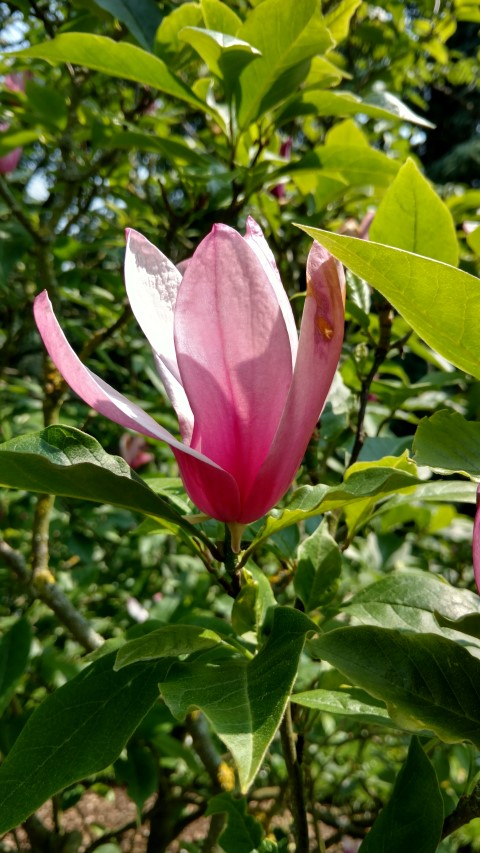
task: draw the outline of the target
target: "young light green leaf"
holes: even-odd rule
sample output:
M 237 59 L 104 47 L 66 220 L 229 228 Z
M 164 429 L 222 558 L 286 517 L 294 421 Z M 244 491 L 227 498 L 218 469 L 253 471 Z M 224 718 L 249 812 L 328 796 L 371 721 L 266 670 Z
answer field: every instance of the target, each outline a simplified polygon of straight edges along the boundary
M 134 639 L 124 644 L 117 653 L 114 669 L 118 671 L 124 667 L 140 661 L 144 661 L 190 654 L 196 651 L 212 648 L 224 642 L 218 634 L 206 628 L 190 625 L 178 625 L 174 624 L 162 627 L 143 636 Z
M 443 822 L 443 800 L 435 771 L 416 737 L 413 737 L 407 759 L 396 780 L 390 800 L 382 811 L 361 845 L 359 853 L 404 853 L 409 849 L 418 853 L 435 853 L 441 837 Z
M 458 644 L 435 634 L 417 634 L 395 629 L 360 626 L 340 628 L 325 634 L 309 643 L 309 649 L 314 655 L 331 663 L 352 682 L 385 703 L 390 717 L 400 727 L 410 731 L 432 731 L 444 742 L 472 741 L 478 748 L 480 744 L 480 661 Z
M 104 769 L 116 759 L 142 719 L 158 697 L 158 682 L 163 679 L 171 661 L 166 660 L 153 664 L 138 664 L 119 673 L 113 671 L 113 655 L 108 655 L 91 664 L 78 675 L 46 698 L 29 719 L 10 752 L 0 768 L 0 833 L 6 832 L 22 822 L 50 797 L 67 786 Z
M 413 487 L 417 484 L 416 466 L 404 455 L 400 457 L 389 457 L 373 462 L 357 463 L 349 468 L 341 485 L 329 487 L 322 484 L 314 487 L 304 486 L 295 491 L 287 506 L 277 514 L 268 516 L 263 526 L 249 547 L 244 553 L 243 560 L 246 560 L 259 543 L 285 528 L 311 517 L 335 509 L 341 509 L 367 497 L 374 496 L 379 500 L 393 493 Z
M 245 129 L 258 117 L 286 98 L 305 78 L 309 69 L 309 62 L 315 55 L 322 54 L 334 44 L 326 27 L 317 2 L 312 0 L 265 0 L 250 12 L 245 22 L 237 31 L 236 36 L 259 49 L 262 55 L 257 61 L 244 68 L 240 75 L 239 82 L 237 111 L 239 128 Z
M 456 412 L 449 410 L 441 410 L 431 417 L 422 419 L 415 434 L 413 446 L 416 462 L 421 465 L 426 465 L 440 473 L 450 474 L 456 472 L 480 480 L 480 423 L 467 421 L 463 416 Z
M 217 734 L 231 752 L 237 766 L 242 793 L 247 791 L 260 767 L 267 749 L 281 721 L 297 672 L 299 658 L 303 647 L 306 633 L 316 627 L 304 614 L 289 607 L 274 607 L 271 633 L 262 649 L 252 661 L 236 660 L 207 663 L 173 663 L 160 686 L 163 698 L 176 718 L 183 719 L 191 709 L 199 708 L 210 721 Z
M 250 561 L 242 571 L 242 587 L 235 600 L 232 611 L 232 626 L 238 636 L 251 631 L 259 638 L 268 612 L 276 603 L 274 595 L 268 578 L 262 570 Z
M 370 237 L 374 242 L 386 244 L 437 260 L 454 266 L 458 265 L 458 244 L 452 215 L 426 179 L 421 174 L 413 160 L 409 158 L 400 169 L 393 182 L 387 190 L 370 227 Z
M 104 36 L 82 33 L 64 33 L 47 42 L 38 44 L 19 52 L 17 56 L 23 58 L 43 59 L 55 64 L 67 62 L 102 72 L 106 74 L 150 86 L 200 109 L 209 111 L 207 105 L 194 95 L 191 89 L 172 73 L 161 59 L 134 45 L 123 42 L 116 42 Z
M 361 4 L 361 0 L 341 0 L 337 3 L 325 14 L 325 23 L 329 30 L 333 38 L 337 44 L 347 37 L 349 32 L 350 22 L 356 10 Z
M 162 20 L 162 15 L 154 0 L 95 0 L 96 5 L 102 8 L 126 25 L 129 31 L 144 49 L 150 50 L 153 46 L 156 31 Z
M 419 335 L 433 348 L 459 368 L 480 379 L 480 351 L 478 345 L 480 337 L 480 287 L 477 279 L 464 271 L 443 263 L 388 246 L 332 233 L 301 225 L 302 229 L 321 244 L 357 275 L 365 279 L 385 296 Z
M 211 72 L 221 79 L 225 80 L 229 93 L 232 87 L 232 78 L 240 73 L 241 68 L 247 63 L 260 56 L 260 51 L 243 40 L 224 33 L 195 27 L 185 27 L 179 34 L 179 39 L 191 45 L 203 60 Z
M 221 0 L 200 0 L 200 4 L 206 28 L 210 30 L 213 30 L 235 36 L 242 23 L 241 19 L 229 5 Z
M 110 504 L 135 511 L 179 526 L 192 536 L 199 536 L 199 532 L 182 517 L 168 500 L 154 493 L 129 467 L 123 459 L 107 454 L 96 440 L 74 428 L 55 424 L 41 431 L 10 440 L 0 445 L 0 485 L 9 487 Z
M 31 630 L 30 625 L 26 619 L 18 619 L 0 640 L 0 716 L 8 705 L 14 693 L 16 685 L 26 669 L 30 651 L 31 641 Z
M 337 587 L 337 581 L 341 572 L 341 553 L 338 545 L 328 531 L 325 525 L 321 524 L 314 533 L 302 542 L 298 550 L 298 566 L 294 578 L 295 591 L 302 601 L 307 612 L 311 611 L 325 603 L 331 598 Z
M 297 115 L 303 115 L 307 114 L 349 116 L 362 114 L 372 118 L 384 119 L 392 121 L 406 121 L 424 127 L 433 128 L 432 124 L 414 112 L 395 96 L 385 92 L 372 93 L 363 99 L 349 91 L 341 90 L 328 91 L 320 87 L 307 90 L 299 96 L 291 98 L 280 113 L 279 121 L 283 123 Z

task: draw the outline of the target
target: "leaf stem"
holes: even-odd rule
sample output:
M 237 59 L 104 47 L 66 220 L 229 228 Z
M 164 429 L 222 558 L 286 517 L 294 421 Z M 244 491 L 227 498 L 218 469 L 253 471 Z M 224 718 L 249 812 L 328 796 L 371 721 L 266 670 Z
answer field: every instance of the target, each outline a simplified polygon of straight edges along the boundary
M 288 702 L 280 727 L 282 745 L 290 786 L 290 804 L 294 821 L 294 828 L 296 839 L 296 853 L 309 853 L 309 841 L 307 817 L 305 802 L 302 768 L 298 757 L 295 736 L 293 727 L 290 702 Z

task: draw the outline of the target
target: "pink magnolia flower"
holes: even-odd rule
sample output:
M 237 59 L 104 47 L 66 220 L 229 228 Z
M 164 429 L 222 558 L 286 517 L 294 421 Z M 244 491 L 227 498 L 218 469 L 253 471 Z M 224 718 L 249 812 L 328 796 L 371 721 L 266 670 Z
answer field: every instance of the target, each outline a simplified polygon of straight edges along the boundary
M 121 437 L 119 443 L 120 454 L 130 467 L 135 470 L 154 460 L 153 454 L 148 451 L 148 446 L 145 440 L 142 436 L 129 433 L 124 433 Z
M 15 170 L 19 162 L 22 155 L 22 148 L 18 147 L 0 158 L 0 174 L 7 174 Z M 25 91 L 25 79 L 22 73 L 6 75 L 3 86 L 13 92 Z M 0 122 L 0 133 L 6 131 L 10 126 L 8 122 Z
M 36 297 L 34 309 L 37 325 L 51 358 L 70 387 L 93 409 L 125 427 L 169 443 L 175 455 L 187 493 L 201 511 L 230 525 L 234 547 L 238 549 L 242 527 L 264 515 L 282 498 L 293 480 L 326 399 L 341 353 L 344 319 L 344 278 L 342 268 L 323 247 L 314 242 L 307 261 L 307 290 L 299 340 L 293 315 L 271 251 L 258 225 L 249 216 L 245 238 L 227 225 L 215 225 L 209 235 L 200 243 L 182 275 L 166 257 L 138 232 L 128 229 L 125 268 L 126 289 L 134 313 L 153 350 L 156 365 L 179 421 L 181 442 L 147 414 L 83 365 L 70 347 L 56 319 L 46 291 Z

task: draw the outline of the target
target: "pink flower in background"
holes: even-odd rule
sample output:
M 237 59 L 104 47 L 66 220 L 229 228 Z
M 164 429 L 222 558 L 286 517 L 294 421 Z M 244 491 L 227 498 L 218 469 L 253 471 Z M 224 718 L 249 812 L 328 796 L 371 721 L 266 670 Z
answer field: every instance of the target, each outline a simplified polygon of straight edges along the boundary
M 121 455 L 131 468 L 135 470 L 154 460 L 154 455 L 148 451 L 148 446 L 143 437 L 138 435 L 133 435 L 130 433 L 125 433 L 120 437 L 119 447 Z
M 19 162 L 22 155 L 22 148 L 16 148 L 0 158 L 0 174 L 7 174 L 15 170 Z M 3 86 L 13 92 L 25 91 L 25 76 L 21 73 L 16 74 L 6 75 Z M 5 132 L 10 126 L 8 122 L 0 122 L 0 133 Z
M 227 225 L 215 225 L 209 235 L 200 243 L 182 275 L 166 257 L 137 231 L 128 230 L 125 269 L 126 290 L 134 313 L 153 350 L 156 365 L 179 421 L 181 442 L 147 414 L 83 365 L 70 347 L 56 319 L 46 291 L 36 297 L 34 309 L 37 325 L 49 354 L 70 387 L 94 410 L 129 429 L 167 442 L 175 454 L 186 491 L 195 505 L 203 512 L 230 525 L 234 547 L 238 548 L 241 528 L 264 515 L 283 497 L 293 480 L 326 399 L 341 353 L 344 321 L 344 279 L 342 267 L 319 245 L 314 242 L 307 261 L 307 290 L 299 340 L 293 314 L 271 252 L 258 225 L 249 216 L 245 238 Z

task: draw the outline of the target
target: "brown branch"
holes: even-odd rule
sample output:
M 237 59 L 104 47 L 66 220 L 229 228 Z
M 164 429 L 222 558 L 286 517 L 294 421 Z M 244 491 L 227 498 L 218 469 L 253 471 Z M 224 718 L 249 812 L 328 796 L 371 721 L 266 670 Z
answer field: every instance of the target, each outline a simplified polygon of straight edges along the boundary
M 282 747 L 289 779 L 290 805 L 294 821 L 296 848 L 297 853 L 309 853 L 309 841 L 307 817 L 305 802 L 303 773 L 297 752 L 292 720 L 290 703 L 288 703 L 280 728 Z
M 390 348 L 391 329 L 393 320 L 393 313 L 390 303 L 384 301 L 379 310 L 380 333 L 378 343 L 376 347 L 372 366 L 368 374 L 361 382 L 360 405 L 359 409 L 355 439 L 350 459 L 351 466 L 357 459 L 363 446 L 366 436 L 364 430 L 364 423 L 370 388 L 379 368 L 386 358 Z
M 57 616 L 61 623 L 65 625 L 74 637 L 86 651 L 91 652 L 104 643 L 103 638 L 95 631 L 91 627 L 88 622 L 77 610 L 54 580 L 48 569 L 41 573 L 34 574 L 30 571 L 22 555 L 0 538 L 0 555 L 13 570 L 17 578 L 25 587 L 31 599 L 39 599 L 49 607 Z
M 453 812 L 448 815 L 444 821 L 441 838 L 444 839 L 455 831 L 475 818 L 480 817 L 480 782 L 478 782 L 470 794 L 466 794 L 461 796 Z

